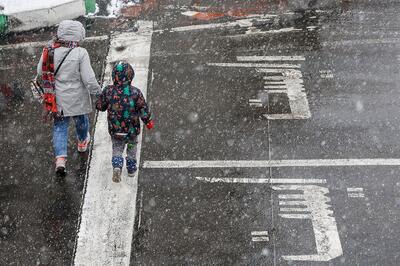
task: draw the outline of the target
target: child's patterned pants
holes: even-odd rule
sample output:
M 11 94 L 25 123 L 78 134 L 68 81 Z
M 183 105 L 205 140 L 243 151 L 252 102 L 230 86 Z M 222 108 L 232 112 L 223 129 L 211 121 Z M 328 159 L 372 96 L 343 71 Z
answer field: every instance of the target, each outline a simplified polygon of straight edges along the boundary
M 137 142 L 137 137 L 133 140 L 125 141 L 127 140 L 121 140 L 114 137 L 111 137 L 112 141 L 112 164 L 113 168 L 122 168 L 123 166 L 123 153 L 126 145 L 127 147 L 126 158 L 126 162 L 128 171 L 132 170 L 136 170 L 136 164 Z

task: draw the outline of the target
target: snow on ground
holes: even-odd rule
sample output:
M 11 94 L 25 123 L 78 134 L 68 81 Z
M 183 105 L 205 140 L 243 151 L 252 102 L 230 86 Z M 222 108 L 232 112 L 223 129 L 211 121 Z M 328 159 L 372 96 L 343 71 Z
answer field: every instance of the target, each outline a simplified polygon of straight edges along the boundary
M 110 3 L 107 8 L 109 18 L 110 17 L 115 17 L 119 16 L 120 12 L 120 11 L 123 7 L 136 5 L 141 3 L 144 1 L 140 0 L 111 0 Z
M 7 14 L 11 14 L 18 13 L 28 11 L 42 9 L 46 9 L 64 4 L 73 2 L 82 1 L 83 3 L 83 0 L 45 0 L 47 1 L 39 0 L 19 0 L 17 4 L 15 0 L 0 0 L 0 6 L 4 6 L 4 14 L 9 15 Z

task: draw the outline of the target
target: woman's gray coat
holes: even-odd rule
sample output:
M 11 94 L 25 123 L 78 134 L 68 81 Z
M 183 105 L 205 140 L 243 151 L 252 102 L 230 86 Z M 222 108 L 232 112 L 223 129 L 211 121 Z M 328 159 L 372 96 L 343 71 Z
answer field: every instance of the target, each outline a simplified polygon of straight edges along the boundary
M 101 94 L 101 89 L 96 79 L 95 74 L 91 66 L 90 59 L 87 50 L 80 47 L 75 47 L 66 58 L 55 78 L 57 109 L 63 112 L 63 116 L 73 116 L 87 114 L 92 111 L 92 107 L 90 94 Z M 70 20 L 66 20 L 61 22 L 58 28 L 57 35 L 60 40 L 67 41 L 81 42 L 85 37 L 85 30 L 83 26 L 80 22 Z M 55 70 L 70 48 L 61 47 L 56 49 L 55 48 L 54 58 Z M 41 57 L 36 71 L 40 77 L 42 73 L 42 58 Z

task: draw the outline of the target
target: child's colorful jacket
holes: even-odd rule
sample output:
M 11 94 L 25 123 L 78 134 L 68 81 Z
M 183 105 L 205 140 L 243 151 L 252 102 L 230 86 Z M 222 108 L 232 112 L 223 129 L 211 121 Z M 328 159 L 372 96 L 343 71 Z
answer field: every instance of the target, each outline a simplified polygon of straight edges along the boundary
M 151 121 L 152 117 L 149 108 L 141 91 L 130 84 L 134 74 L 132 67 L 128 64 L 124 63 L 120 63 L 114 67 L 113 74 L 114 85 L 110 85 L 104 88 L 96 103 L 96 109 L 108 112 L 108 127 L 110 135 L 116 137 L 121 137 L 121 135 L 125 134 L 127 135 L 123 137 L 127 140 L 134 140 L 140 133 L 140 124 L 139 117 L 147 126 Z

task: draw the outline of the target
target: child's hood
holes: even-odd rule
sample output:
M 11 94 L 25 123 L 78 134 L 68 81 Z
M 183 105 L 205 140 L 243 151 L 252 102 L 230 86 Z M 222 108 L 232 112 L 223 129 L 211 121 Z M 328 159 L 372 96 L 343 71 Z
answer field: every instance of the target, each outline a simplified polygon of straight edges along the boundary
M 120 86 L 125 85 L 130 85 L 133 79 L 135 74 L 133 68 L 129 63 L 123 61 L 116 63 L 112 71 L 112 77 L 114 85 Z

